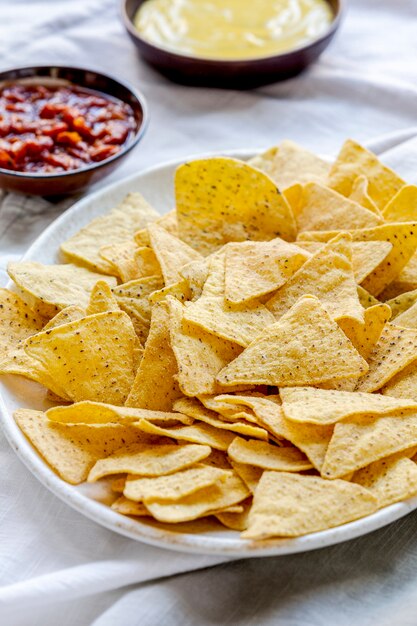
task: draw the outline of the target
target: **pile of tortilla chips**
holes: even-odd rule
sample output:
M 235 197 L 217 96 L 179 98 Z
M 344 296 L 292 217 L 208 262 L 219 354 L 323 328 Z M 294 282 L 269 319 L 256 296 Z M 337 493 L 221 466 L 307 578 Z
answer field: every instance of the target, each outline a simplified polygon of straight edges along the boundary
M 348 140 L 332 165 L 288 141 L 247 162 L 221 157 L 187 162 L 175 174 L 176 209 L 162 217 L 137 193 L 130 194 L 117 208 L 83 228 L 61 246 L 62 264 L 47 266 L 28 261 L 10 264 L 9 273 L 16 285 L 15 291 L 0 290 L 0 373 L 23 376 L 43 386 L 52 406 L 46 413 L 22 408 L 15 413 L 16 422 L 39 453 L 63 480 L 73 484 L 98 481 L 112 488 L 111 507 L 120 513 L 171 525 L 208 517 L 252 540 L 298 536 L 344 524 L 417 494 L 417 187 L 408 184 L 360 145 Z

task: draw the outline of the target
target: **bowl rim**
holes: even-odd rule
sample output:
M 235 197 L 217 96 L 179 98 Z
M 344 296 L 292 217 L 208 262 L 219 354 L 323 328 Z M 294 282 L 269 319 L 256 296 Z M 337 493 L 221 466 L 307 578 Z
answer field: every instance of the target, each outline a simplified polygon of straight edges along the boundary
M 97 170 L 115 161 L 130 152 L 138 143 L 143 136 L 149 124 L 149 108 L 144 95 L 141 91 L 127 82 L 116 77 L 112 74 L 90 67 L 56 64 L 38 64 L 33 66 L 29 65 L 21 66 L 5 69 L 0 71 L 0 82 L 7 80 L 6 74 L 27 70 L 37 70 L 57 68 L 58 69 L 88 72 L 98 75 L 111 80 L 118 84 L 130 92 L 139 103 L 142 113 L 142 121 L 136 130 L 132 140 L 125 145 L 120 151 L 104 160 L 83 167 L 56 173 L 22 172 L 0 167 L 0 176 L 9 176 L 14 178 L 44 180 L 69 177 L 93 170 Z M 20 81 L 18 77 L 9 82 L 15 82 Z M 103 90 L 101 93 L 107 94 Z
M 239 59 L 228 59 L 209 57 L 202 57 L 184 53 L 161 45 L 158 45 L 143 37 L 136 28 L 127 13 L 126 8 L 128 0 L 119 0 L 120 4 L 120 12 L 123 24 L 131 37 L 155 52 L 164 54 L 170 57 L 177 62 L 188 61 L 193 61 L 203 65 L 220 65 L 232 68 L 245 64 L 248 70 L 262 63 L 281 60 L 286 60 L 292 57 L 296 53 L 308 51 L 321 42 L 332 36 L 339 27 L 345 12 L 345 0 L 334 0 L 335 7 L 331 7 L 334 13 L 334 17 L 326 30 L 320 35 L 311 41 L 293 48 L 286 52 L 258 57 L 251 57 Z M 325 0 L 328 4 L 332 5 L 332 0 Z

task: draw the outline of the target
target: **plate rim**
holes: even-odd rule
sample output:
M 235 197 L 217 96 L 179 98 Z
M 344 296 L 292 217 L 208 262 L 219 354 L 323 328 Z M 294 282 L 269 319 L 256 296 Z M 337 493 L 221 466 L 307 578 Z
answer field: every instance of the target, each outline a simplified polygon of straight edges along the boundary
M 61 479 L 43 459 L 18 427 L 7 407 L 0 387 L 0 424 L 7 441 L 18 457 L 37 480 L 63 502 L 97 524 L 124 536 L 158 548 L 203 555 L 223 556 L 227 558 L 278 556 L 310 551 L 333 545 L 362 536 L 381 528 L 403 517 L 417 508 L 417 496 L 381 509 L 364 518 L 325 530 L 294 538 L 279 538 L 260 541 L 242 540 L 236 532 L 231 538 L 226 535 L 227 529 L 224 538 L 204 534 L 184 533 L 158 528 L 115 512 L 108 506 L 88 497 Z M 171 159 L 139 171 L 105 186 L 79 199 L 50 224 L 34 241 L 22 257 L 22 260 L 30 259 L 50 236 L 70 218 L 81 213 L 84 207 L 101 198 L 105 199 L 108 194 L 144 177 L 163 169 L 176 167 L 187 160 L 217 156 L 229 156 L 246 160 L 262 151 L 252 148 L 199 153 L 183 158 Z M 0 384 L 7 386 L 7 375 Z M 108 211 L 104 201 L 102 213 Z M 5 287 L 10 288 L 13 282 L 9 281 Z

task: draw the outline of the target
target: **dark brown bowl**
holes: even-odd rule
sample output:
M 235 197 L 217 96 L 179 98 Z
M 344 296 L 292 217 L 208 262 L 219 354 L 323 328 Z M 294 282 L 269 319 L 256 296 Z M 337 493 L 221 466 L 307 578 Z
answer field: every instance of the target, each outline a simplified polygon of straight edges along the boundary
M 334 18 L 327 31 L 313 42 L 292 50 L 288 53 L 247 60 L 213 60 L 176 53 L 153 44 L 141 37 L 134 25 L 133 20 L 135 14 L 140 5 L 147 0 L 121 0 L 122 17 L 126 30 L 138 49 L 143 58 L 150 64 L 171 80 L 184 84 L 198 86 L 208 86 L 224 88 L 245 89 L 283 80 L 297 75 L 316 59 L 329 44 L 339 26 L 341 19 L 343 0 L 327 0 L 333 11 Z
M 133 88 L 113 77 L 93 70 L 72 67 L 54 66 L 36 66 L 19 68 L 0 72 L 0 87 L 9 82 L 14 82 L 24 79 L 31 82 L 42 84 L 43 80 L 58 85 L 64 81 L 69 81 L 76 85 L 101 92 L 117 98 L 130 105 L 133 109 L 136 122 L 136 129 L 133 138 L 116 154 L 102 161 L 77 169 L 53 174 L 45 173 L 33 173 L 17 172 L 6 169 L 0 167 L 0 188 L 11 191 L 15 191 L 27 194 L 47 196 L 55 196 L 66 195 L 81 191 L 105 177 L 118 167 L 143 136 L 148 123 L 148 115 L 146 102 L 142 94 Z

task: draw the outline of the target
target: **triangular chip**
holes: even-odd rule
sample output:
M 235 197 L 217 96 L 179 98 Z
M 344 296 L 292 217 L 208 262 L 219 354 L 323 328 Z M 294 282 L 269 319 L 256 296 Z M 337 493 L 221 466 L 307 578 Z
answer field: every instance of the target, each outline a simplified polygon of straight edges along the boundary
M 399 501 L 405 500 L 417 494 L 417 464 L 409 458 L 404 457 L 404 453 L 400 453 L 375 462 L 356 472 L 353 477 L 352 481 L 370 490 L 377 499 L 379 509 Z
M 228 302 L 238 304 L 267 294 L 279 288 L 300 268 L 310 255 L 296 246 L 278 238 L 268 242 L 251 242 L 229 243 L 225 248 L 225 297 Z
M 20 342 L 41 330 L 45 321 L 39 314 L 34 312 L 18 295 L 6 289 L 0 289 L 0 362 L 7 358 L 12 350 L 16 348 Z
M 391 243 L 393 247 L 391 251 L 379 265 L 365 279 L 362 283 L 362 286 L 373 295 L 377 296 L 399 275 L 401 271 L 415 253 L 417 246 L 417 222 L 408 222 L 406 223 L 389 223 L 369 229 L 361 229 L 350 231 L 353 241 L 387 241 Z M 329 241 L 337 235 L 339 231 L 312 231 L 300 233 L 300 240 L 307 241 Z
M 283 386 L 308 385 L 337 381 L 338 379 L 359 376 L 367 371 L 368 366 L 334 321 L 330 317 L 317 298 L 306 296 L 298 301 L 279 321 L 266 328 L 262 334 L 231 363 L 221 371 L 217 378 L 218 382 L 226 386 L 240 384 L 262 384 Z
M 390 318 L 391 312 L 389 307 L 385 304 L 380 303 L 365 309 L 364 314 L 364 324 L 355 320 L 346 318 L 338 320 L 338 324 L 345 334 L 366 361 L 369 357 L 381 335 L 386 323 Z
M 252 439 L 248 441 L 237 436 L 228 448 L 228 455 L 233 461 L 258 467 L 265 469 L 279 471 L 298 472 L 311 469 L 312 465 L 305 456 L 298 448 L 289 446 L 281 447 L 262 441 L 257 441 Z
M 296 234 L 295 223 L 290 206 L 277 188 L 275 183 L 264 173 L 241 161 L 225 157 L 218 157 L 187 162 L 176 170 L 175 185 L 178 226 L 181 239 L 205 255 L 213 252 L 229 241 L 261 240 L 269 240 L 279 236 L 287 240 L 293 240 Z
M 264 171 L 273 179 L 280 189 L 285 189 L 296 183 L 304 183 L 312 181 L 321 182 L 325 182 L 327 178 L 328 172 L 330 167 L 328 163 L 316 155 L 293 142 L 286 140 L 277 146 L 269 149 L 265 152 L 253 158 L 248 163 Z
M 234 305 L 226 303 L 224 295 L 225 291 L 224 258 L 220 257 L 213 257 L 210 264 L 210 270 L 208 278 L 204 286 L 202 296 L 196 301 L 187 306 L 184 311 L 184 319 L 189 322 L 216 336 L 245 347 L 255 339 L 265 327 L 274 322 L 274 317 L 265 306 L 257 301 Z
M 157 224 L 152 224 L 148 226 L 151 245 L 159 263 L 164 279 L 166 286 L 170 285 L 179 281 L 181 277 L 179 270 L 185 265 L 193 261 L 199 260 L 201 256 L 198 252 Z
M 413 360 L 408 366 L 392 377 L 386 385 L 382 388 L 381 393 L 398 398 L 408 398 L 417 401 L 417 360 Z
M 267 307 L 278 320 L 302 295 L 313 295 L 320 299 L 321 303 L 332 318 L 337 319 L 348 317 L 363 322 L 364 317 L 363 308 L 359 301 L 356 284 L 352 267 L 352 254 L 350 237 L 341 235 L 330 242 L 309 259 L 267 303 Z
M 403 400 L 377 394 L 318 389 L 313 387 L 289 387 L 280 389 L 280 396 L 283 402 L 282 407 L 286 418 L 296 422 L 324 425 L 332 424 L 354 416 L 371 414 L 376 417 L 383 415 L 400 415 L 412 409 L 417 412 L 417 403 L 412 400 Z
M 93 288 L 90 295 L 90 300 L 86 312 L 87 316 L 88 315 L 109 311 L 116 311 L 120 310 L 116 299 L 108 283 L 100 279 Z
M 330 482 L 318 477 L 265 471 L 256 490 L 252 507 L 248 520 L 248 528 L 241 536 L 246 539 L 264 539 L 275 536 L 286 537 L 300 536 L 338 526 L 373 513 L 377 508 L 376 499 L 370 492 L 359 485 L 340 480 Z
M 40 368 L 46 372 L 47 377 L 44 384 L 60 397 L 67 397 L 75 402 L 82 400 L 102 401 L 117 405 L 124 403 L 132 385 L 140 355 L 140 345 L 128 316 L 121 311 L 96 314 L 40 333 L 26 340 L 25 349 L 28 355 L 39 362 Z
M 172 296 L 168 296 L 167 301 L 170 313 L 170 329 L 171 345 L 177 361 L 178 369 L 178 381 L 181 391 L 188 396 L 194 396 L 219 392 L 223 389 L 216 381 L 217 374 L 231 361 L 239 355 L 242 349 L 236 344 L 212 335 L 200 328 L 187 323 L 184 319 L 184 306 Z
M 417 253 L 414 253 L 410 259 L 400 272 L 395 279 L 380 295 L 381 299 L 385 300 L 393 298 L 405 292 L 415 290 L 417 287 Z
M 293 208 L 296 219 L 298 231 L 347 229 L 370 228 L 382 223 L 383 219 L 360 205 L 324 185 L 308 181 L 302 188 L 300 196 L 297 200 L 297 206 Z
M 43 331 L 58 327 L 58 326 L 79 320 L 86 316 L 86 312 L 80 307 L 75 305 L 70 306 L 66 307 L 60 311 L 43 327 Z
M 116 277 L 107 277 L 84 268 L 72 264 L 54 265 L 45 265 L 32 261 L 23 261 L 21 262 L 10 262 L 8 266 L 8 273 L 19 288 L 23 291 L 25 298 L 34 310 L 44 317 L 53 317 L 59 310 L 71 305 L 75 305 L 87 308 L 89 301 L 90 293 L 98 280 L 104 280 L 111 286 L 116 285 Z
M 332 479 L 342 477 L 348 473 L 362 468 L 387 456 L 417 445 L 417 414 L 413 413 L 394 417 L 357 417 L 336 424 L 333 435 L 328 447 L 321 472 L 324 477 Z
M 132 388 L 126 401 L 126 406 L 163 411 L 170 411 L 175 400 L 183 395 L 179 388 L 176 377 L 178 370 L 176 359 L 171 346 L 170 337 L 170 316 L 166 304 L 162 302 L 153 306 L 150 332 L 145 345 L 145 350 L 136 375 Z
M 368 180 L 365 175 L 359 175 L 353 182 L 352 186 L 351 191 L 348 197 L 353 201 L 356 202 L 370 211 L 371 211 L 382 218 L 382 214 L 377 206 L 370 196 L 368 190 L 369 185 Z
M 113 288 L 113 292 L 120 308 L 128 314 L 131 320 L 137 334 L 142 344 L 146 341 L 149 332 L 151 317 L 151 304 L 149 300 L 149 295 L 163 287 L 163 281 L 161 276 L 151 276 L 126 283 Z
M 368 359 L 369 365 L 369 371 L 363 376 L 359 382 L 356 390 L 368 392 L 376 391 L 385 385 L 394 376 L 417 358 L 417 330 L 403 328 L 387 322 L 379 340 L 376 344 Z
M 389 168 L 383 165 L 374 154 L 352 140 L 347 140 L 342 147 L 336 160 L 332 166 L 329 175 L 329 180 L 330 186 L 345 196 L 349 196 L 352 190 L 353 184 L 358 175 L 365 175 L 368 180 L 368 193 L 381 211 L 385 206 L 405 183 L 398 175 Z
M 382 210 L 382 213 L 385 220 L 389 222 L 410 222 L 417 221 L 417 186 L 413 185 L 404 185 L 386 205 Z
M 129 425 L 114 424 L 108 425 L 62 424 L 50 422 L 42 412 L 25 409 L 19 409 L 14 413 L 14 417 L 19 427 L 37 450 L 48 463 L 59 475 L 64 480 L 72 484 L 78 484 L 86 480 L 90 470 L 98 460 L 108 455 L 121 446 L 147 440 L 140 431 Z
M 146 226 L 157 219 L 159 215 L 145 200 L 140 193 L 131 193 L 115 208 L 108 213 L 95 219 L 60 246 L 62 251 L 70 259 L 85 265 L 91 269 L 110 274 L 114 273 L 114 266 L 103 258 L 100 254 L 100 249 L 105 246 L 123 243 L 132 237 L 134 232 Z

